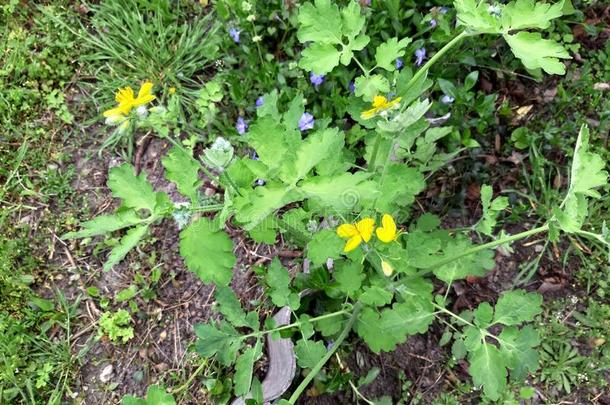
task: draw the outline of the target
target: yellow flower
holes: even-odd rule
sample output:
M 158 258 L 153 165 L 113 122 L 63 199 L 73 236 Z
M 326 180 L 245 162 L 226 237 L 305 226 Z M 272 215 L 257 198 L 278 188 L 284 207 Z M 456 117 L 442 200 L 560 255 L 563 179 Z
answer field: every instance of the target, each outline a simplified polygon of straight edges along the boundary
M 174 87 L 170 87 L 169 90 L 169 94 L 173 95 L 174 94 L 176 93 L 176 88 Z
M 147 81 L 142 84 L 139 90 L 137 97 L 134 97 L 134 90 L 130 87 L 120 88 L 115 95 L 115 100 L 118 104 L 118 106 L 112 109 L 103 112 L 103 116 L 107 118 L 107 122 L 115 122 L 119 120 L 120 116 L 128 115 L 132 109 L 146 104 L 152 101 L 156 98 L 152 93 L 153 82 Z
M 393 274 L 394 270 L 393 266 L 389 263 L 383 260 L 381 262 L 382 270 L 384 274 L 385 275 L 389 277 L 390 276 Z
M 376 230 L 376 234 L 378 239 L 385 243 L 393 242 L 398 236 L 397 229 L 395 222 L 392 216 L 388 214 L 384 214 L 382 218 L 382 227 L 378 227 Z
M 386 97 L 378 95 L 374 97 L 372 104 L 372 109 L 368 110 L 361 113 L 361 119 L 369 119 L 373 117 L 378 114 L 393 108 L 401 101 L 401 97 L 398 97 L 390 101 Z
M 345 245 L 344 250 L 345 253 L 349 252 L 357 248 L 363 241 L 366 243 L 371 239 L 375 224 L 375 220 L 367 217 L 359 221 L 355 224 L 342 224 L 337 229 L 337 235 L 340 237 L 348 240 Z

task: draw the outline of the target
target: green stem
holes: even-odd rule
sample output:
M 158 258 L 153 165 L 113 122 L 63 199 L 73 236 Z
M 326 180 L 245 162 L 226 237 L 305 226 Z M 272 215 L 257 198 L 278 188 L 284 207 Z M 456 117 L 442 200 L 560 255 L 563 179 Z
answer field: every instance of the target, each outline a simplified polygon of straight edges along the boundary
M 371 159 L 368 165 L 368 170 L 371 171 L 375 171 L 375 166 L 376 160 L 379 150 L 382 138 L 383 137 L 379 134 L 376 135 L 375 143 L 373 144 L 373 148 L 371 152 Z
M 359 60 L 354 56 L 353 55 L 353 59 L 360 68 L 362 71 L 365 77 L 368 77 L 370 73 L 370 71 L 367 71 Z
M 425 63 L 424 66 L 419 69 L 407 84 L 406 88 L 408 88 L 418 81 L 430 68 L 433 65 L 447 52 L 464 38 L 469 35 L 464 31 L 463 31 L 444 46 Z
M 189 377 L 185 383 L 177 388 L 172 390 L 171 391 L 172 394 L 176 394 L 181 392 L 189 388 L 193 381 L 203 370 L 207 365 L 207 361 L 204 361 Z
M 348 335 L 358 315 L 363 307 L 362 303 L 359 302 L 354 305 L 352 315 L 344 327 L 341 333 L 327 352 L 310 371 L 309 373 L 299 385 L 288 400 L 289 404 L 295 404 L 299 397 L 309 384 L 335 352 Z
M 242 196 L 238 188 L 238 187 L 231 177 L 228 172 L 224 171 L 222 172 L 223 176 L 236 193 L 240 196 Z
M 251 333 L 246 335 L 243 335 L 239 338 L 243 340 L 253 337 L 260 337 L 266 334 L 278 331 L 289 329 L 301 325 L 301 321 L 297 321 L 290 324 L 281 326 L 273 329 Z M 309 319 L 309 322 L 315 322 L 326 319 L 335 317 L 340 315 L 349 314 L 350 312 L 346 310 L 341 310 L 339 311 L 333 312 Z
M 190 210 L 194 212 L 211 212 L 218 211 L 224 208 L 224 204 L 212 204 L 212 205 L 197 207 L 191 207 Z

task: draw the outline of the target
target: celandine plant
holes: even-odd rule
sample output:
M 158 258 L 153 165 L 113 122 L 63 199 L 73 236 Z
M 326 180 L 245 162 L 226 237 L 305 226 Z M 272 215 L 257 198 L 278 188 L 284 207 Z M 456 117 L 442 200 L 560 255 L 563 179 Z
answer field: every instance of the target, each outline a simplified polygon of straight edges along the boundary
M 582 126 L 575 147 L 569 186 L 564 200 L 541 226 L 516 234 L 494 233 L 497 217 L 509 206 L 506 197 L 494 198 L 490 185 L 481 187 L 483 215 L 471 229 L 490 241 L 475 245 L 466 231 L 440 228 L 440 219 L 428 213 L 414 219 L 409 211 L 416 195 L 426 188 L 425 178 L 454 155 L 437 153 L 437 143 L 452 131 L 425 116 L 432 103 L 423 96 L 432 84 L 428 70 L 464 38 L 486 34 L 501 35 L 527 69 L 562 75 L 564 68 L 559 59 L 570 57 L 561 45 L 532 30 L 549 28 L 551 21 L 572 10 L 568 1 L 551 4 L 517 0 L 504 5 L 462 0 L 454 2 L 461 32 L 434 54 L 416 49 L 416 71 L 402 65 L 411 38 L 390 38 L 371 49 L 360 4 L 351 0 L 343 9 L 328 0 L 317 0 L 299 7 L 297 38 L 306 45 L 298 64 L 309 73 L 314 85 L 340 65 L 357 69 L 347 110 L 356 124 L 348 131 L 349 143 L 343 130 L 330 125 L 332 117 L 315 117 L 299 93 L 284 108 L 279 101 L 284 92 L 271 91 L 256 102 L 256 120 L 242 123 L 239 130 L 252 153 L 238 157 L 229 141 L 219 138 L 199 156 L 194 156 L 194 145 L 175 142 L 160 117 L 151 126 L 175 146 L 163 160 L 166 175 L 188 202 L 172 202 L 167 194 L 153 191 L 144 173 L 137 176 L 129 163 L 110 170 L 108 185 L 122 204 L 114 214 L 101 216 L 82 224 L 82 229 L 65 237 L 89 237 L 127 229 L 120 242 L 111 251 L 105 269 L 117 264 L 139 242 L 154 223 L 173 217 L 180 225 L 180 252 L 186 264 L 203 282 L 216 284 L 216 307 L 224 319 L 194 326 L 198 337 L 196 349 L 203 357 L 216 359 L 223 366 L 234 367 L 234 394 L 238 397 L 253 396 L 262 402 L 273 398 L 253 376 L 254 363 L 263 355 L 263 336 L 279 337 L 281 331 L 294 331 L 297 365 L 310 371 L 285 402 L 292 405 L 352 331 L 375 352 L 392 351 L 412 334 L 425 333 L 436 318 L 452 326 L 453 356 L 467 359 L 474 385 L 489 399 L 499 399 L 510 380 L 518 382 L 537 369 L 539 337 L 530 322 L 541 312 L 541 296 L 520 290 L 504 292 L 494 306 L 483 302 L 474 311 L 451 312 L 448 293 L 453 282 L 471 276 L 483 276 L 494 267 L 494 249 L 540 233 L 555 241 L 563 232 L 594 238 L 610 246 L 610 237 L 605 227 L 600 235 L 584 230 L 590 198 L 600 198 L 599 189 L 607 184 L 608 175 L 601 157 L 589 151 L 589 130 Z M 246 312 L 229 286 L 236 261 L 231 240 L 224 230 L 227 221 L 244 229 L 257 242 L 274 243 L 279 232 L 305 250 L 308 271 L 293 280 L 277 258 L 268 266 L 263 277 L 271 303 L 294 315 L 294 321 L 278 327 L 270 318 L 262 325 L 257 312 Z M 212 201 L 201 195 L 200 171 L 225 188 L 223 201 Z M 446 284 L 446 294 L 435 294 L 434 279 Z M 214 217 L 201 215 L 217 211 Z

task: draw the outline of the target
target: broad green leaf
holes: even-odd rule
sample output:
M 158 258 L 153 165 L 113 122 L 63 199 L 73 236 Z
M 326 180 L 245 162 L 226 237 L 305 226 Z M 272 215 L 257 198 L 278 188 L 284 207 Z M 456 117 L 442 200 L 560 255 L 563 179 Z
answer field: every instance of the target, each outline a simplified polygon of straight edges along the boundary
M 483 185 L 480 192 L 483 212 L 483 216 L 477 224 L 476 230 L 486 235 L 491 236 L 494 228 L 497 222 L 496 218 L 498 214 L 508 207 L 508 197 L 498 197 L 492 201 L 492 197 L 493 191 L 491 186 L 487 185 Z
M 361 263 L 353 261 L 336 261 L 333 273 L 333 278 L 336 280 L 338 289 L 345 294 L 352 297 L 360 288 L 366 276 L 363 271 L 363 266 Z
M 253 367 L 255 362 L 262 355 L 262 347 L 260 339 L 257 339 L 254 347 L 247 348 L 237 359 L 235 364 L 234 387 L 235 395 L 239 397 L 247 395 L 250 391 L 253 374 Z
M 216 288 L 214 297 L 218 306 L 219 312 L 223 315 L 226 320 L 236 327 L 250 326 L 246 318 L 246 314 L 232 289 L 230 287 L 222 285 L 217 285 Z
M 488 270 L 494 269 L 495 263 L 493 250 L 484 250 L 476 253 L 461 257 L 439 267 L 432 265 L 434 274 L 440 279 L 444 281 L 448 284 L 455 280 L 464 278 L 470 275 L 475 276 L 484 276 Z M 444 254 L 442 257 L 447 260 L 453 257 L 457 257 L 473 247 L 472 243 L 465 239 L 457 239 L 448 244 L 444 249 Z
M 392 301 L 393 293 L 382 288 L 377 286 L 364 287 L 364 292 L 360 295 L 359 300 L 368 305 L 375 306 L 383 306 L 388 304 Z
M 191 224 L 180 232 L 180 253 L 184 259 L 188 269 L 194 273 L 203 281 L 207 283 L 214 283 L 218 285 L 227 285 L 231 281 L 232 275 L 232 269 L 236 262 L 235 256 L 233 253 L 233 242 L 223 230 L 218 230 L 209 218 L 201 218 Z
M 268 268 L 266 278 L 267 285 L 269 286 L 269 295 L 273 303 L 278 307 L 289 306 L 294 310 L 298 309 L 300 305 L 299 295 L 290 290 L 291 277 L 287 270 L 282 265 L 276 256 L 272 261 Z
M 121 405 L 176 405 L 176 401 L 174 399 L 172 395 L 167 393 L 164 387 L 156 385 L 148 386 L 146 397 L 142 399 L 131 395 L 127 395 L 123 397 L 121 401 Z
M 307 246 L 307 256 L 315 267 L 326 263 L 327 259 L 339 259 L 342 255 L 343 247 L 345 242 L 338 236 L 334 230 L 324 229 L 313 235 Z
M 588 214 L 588 202 L 587 197 L 600 198 L 601 196 L 596 188 L 606 185 L 608 180 L 608 173 L 605 169 L 606 163 L 600 155 L 593 153 L 589 151 L 589 131 L 587 126 L 583 125 L 580 130 L 576 143 L 570 178 L 570 184 L 567 195 L 561 208 L 554 208 L 554 214 L 562 230 L 569 233 L 577 232 L 581 229 Z
M 525 67 L 532 70 L 538 69 L 542 69 L 549 74 L 557 74 L 561 75 L 565 74 L 565 65 L 558 59 L 571 59 L 566 49 L 560 44 L 553 40 L 543 39 L 540 33 L 527 32 L 523 31 L 514 34 L 505 34 L 503 35 L 515 56 L 520 59 Z
M 156 194 L 153 190 L 151 184 L 147 181 L 145 172 L 142 171 L 139 176 L 135 176 L 135 169 L 132 165 L 125 163 L 123 165 L 110 169 L 107 183 L 112 192 L 113 196 L 122 200 L 122 206 L 128 208 L 132 208 L 136 210 L 147 209 L 152 213 L 154 212 L 156 203 Z
M 228 352 L 236 352 L 239 348 L 241 341 L 241 334 L 235 330 L 236 329 L 228 323 L 223 321 L 217 327 L 211 323 L 197 324 L 193 327 L 198 338 L 195 344 L 196 351 L 204 358 L 209 358 L 219 353 Z
M 315 0 L 314 3 L 306 3 L 299 7 L 299 12 L 298 16 L 299 28 L 297 34 L 298 39 L 302 43 L 309 41 L 330 44 L 340 44 L 342 36 L 342 19 L 338 6 L 329 0 Z
M 115 299 L 118 302 L 123 302 L 128 300 L 136 296 L 138 292 L 137 286 L 133 285 L 132 285 L 127 288 L 123 289 L 116 294 Z
M 411 42 L 411 38 L 406 37 L 399 41 L 396 37 L 394 37 L 381 44 L 377 47 L 375 57 L 377 66 L 389 71 L 393 71 L 396 69 L 395 64 L 396 59 L 404 55 L 405 53 L 405 49 Z
M 457 17 L 459 25 L 464 25 L 467 29 L 481 33 L 498 33 L 502 32 L 501 22 L 499 18 L 491 14 L 490 13 L 490 4 L 485 1 L 469 0 L 454 0 L 454 6 L 457 12 Z M 496 6 L 500 8 L 500 12 L 502 6 L 496 3 Z
M 282 118 L 284 126 L 290 129 L 297 130 L 298 128 L 298 122 L 300 118 L 304 112 L 304 100 L 303 96 L 300 92 L 289 102 L 288 110 L 284 113 Z
M 257 120 L 250 128 L 247 134 L 247 141 L 256 151 L 260 160 L 271 170 L 278 168 L 283 162 L 284 157 L 291 152 L 293 152 L 294 148 L 300 143 L 300 136 L 293 131 L 288 131 L 272 117 L 264 117 Z
M 268 219 L 260 223 L 255 227 L 251 229 L 248 233 L 251 238 L 257 243 L 274 244 L 277 236 L 277 231 L 276 233 L 277 226 L 273 220 L 273 218 L 268 218 Z
M 341 11 L 342 23 L 342 33 L 346 36 L 351 40 L 357 36 L 362 30 L 365 24 L 366 20 L 364 15 L 362 14 L 360 5 L 356 2 L 349 2 L 348 6 L 344 7 Z
M 299 367 L 304 368 L 313 368 L 327 352 L 327 349 L 322 341 L 316 341 L 300 339 L 295 346 L 294 350 L 296 355 Z
M 355 95 L 359 97 L 363 97 L 365 101 L 372 101 L 376 95 L 384 95 L 390 91 L 390 85 L 388 81 L 385 77 L 378 74 L 374 74 L 367 77 L 364 76 L 360 76 L 355 79 Z
M 303 338 L 303 339 L 307 339 L 314 335 L 314 328 L 312 322 L 310 321 L 311 317 L 309 315 L 305 314 L 301 314 L 299 318 L 299 329 Z
M 314 323 L 315 329 L 321 333 L 325 337 L 329 337 L 334 335 L 338 333 L 342 329 L 344 320 L 340 317 L 331 317 L 333 318 L 328 318 L 317 321 Z
M 526 378 L 528 373 L 538 370 L 539 355 L 535 347 L 539 345 L 540 341 L 537 331 L 529 325 L 521 329 L 514 327 L 507 327 L 503 329 L 499 336 L 501 343 L 500 350 L 506 360 L 506 364 L 510 371 L 511 380 L 519 382 Z
M 305 196 L 319 203 L 323 208 L 328 209 L 330 214 L 335 213 L 347 213 L 374 200 L 378 194 L 377 185 L 375 182 L 368 180 L 371 174 L 360 171 L 355 173 L 345 173 L 337 176 L 323 177 L 316 177 L 304 180 L 300 185 L 299 190 L 305 194 Z
M 514 290 L 503 293 L 497 302 L 495 308 L 494 323 L 498 323 L 506 325 L 517 325 L 527 321 L 532 321 L 536 315 L 541 313 L 542 296 L 534 293 L 528 293 L 522 290 Z
M 552 5 L 547 3 L 537 2 L 533 0 L 517 0 L 509 3 L 502 9 L 502 24 L 505 31 L 531 28 L 548 29 L 552 20 L 561 17 L 563 14 L 564 1 L 560 1 Z
M 333 44 L 313 43 L 301 52 L 302 56 L 299 62 L 299 66 L 307 71 L 310 71 L 316 74 L 321 75 L 331 72 L 340 62 L 341 53 Z
M 370 38 L 366 35 L 362 34 L 352 40 L 346 45 L 345 44 L 341 52 L 340 63 L 346 66 L 350 64 L 353 57 L 354 51 L 359 51 L 365 48 L 366 46 L 370 42 Z
M 139 225 L 128 230 L 126 234 L 121 238 L 119 243 L 113 247 L 106 262 L 103 267 L 104 272 L 105 271 L 109 270 L 115 265 L 119 263 L 127 254 L 130 250 L 134 248 L 145 235 L 148 230 L 148 225 Z
M 162 163 L 166 171 L 165 177 L 174 183 L 181 194 L 189 198 L 193 204 L 197 204 L 198 200 L 198 191 L 203 182 L 199 179 L 199 172 L 200 166 L 193 158 L 180 148 L 173 147 L 167 156 L 162 159 Z
M 491 344 L 487 343 L 482 343 L 479 348 L 472 353 L 469 359 L 470 363 L 469 372 L 473 379 L 473 383 L 477 388 L 482 386 L 485 394 L 490 400 L 498 400 L 501 394 L 506 390 L 507 382 L 507 373 L 505 359 L 497 348 Z
M 380 195 L 377 200 L 375 208 L 380 212 L 393 212 L 399 207 L 405 207 L 413 203 L 416 195 L 425 189 L 426 184 L 423 176 L 417 169 L 409 167 L 404 164 L 390 162 L 388 165 L 384 174 L 380 176 L 383 180 L 381 184 Z
M 491 305 L 486 302 L 482 302 L 473 313 L 474 317 L 474 321 L 477 326 L 481 328 L 487 328 L 491 322 L 493 315 L 493 309 Z
M 297 181 L 303 179 L 315 166 L 328 157 L 330 153 L 339 145 L 343 145 L 344 138 L 342 133 L 339 133 L 338 129 L 334 128 L 329 128 L 317 131 L 310 135 L 301 143 L 296 151 L 295 161 L 289 160 L 282 166 L 280 176 L 283 181 L 292 186 L 296 185 Z
M 278 92 L 275 88 L 272 91 L 263 95 L 263 105 L 256 108 L 257 117 L 271 117 L 276 123 L 280 118 L 280 114 L 278 110 L 277 104 L 278 100 Z
M 84 238 L 106 234 L 118 230 L 144 222 L 146 220 L 140 218 L 135 210 L 131 209 L 118 209 L 114 214 L 98 216 L 92 220 L 81 223 L 80 225 L 82 229 L 76 232 L 70 232 L 62 236 L 62 239 Z
M 258 187 L 250 191 L 247 195 L 234 197 L 235 206 L 237 210 L 235 218 L 237 221 L 243 224 L 246 230 L 251 230 L 266 219 L 272 212 L 290 203 L 302 200 L 303 196 L 296 190 L 292 190 L 281 184 L 273 183 L 269 183 L 264 186 Z

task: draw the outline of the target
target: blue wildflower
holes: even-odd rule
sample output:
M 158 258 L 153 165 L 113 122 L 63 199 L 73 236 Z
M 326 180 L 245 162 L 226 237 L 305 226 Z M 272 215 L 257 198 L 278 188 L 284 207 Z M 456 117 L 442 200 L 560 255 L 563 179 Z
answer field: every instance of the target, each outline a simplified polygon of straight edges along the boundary
M 426 52 L 425 48 L 419 48 L 421 49 L 417 49 L 415 52 L 416 61 L 415 62 L 416 66 L 421 66 L 423 62 L 426 57 Z
M 233 39 L 235 43 L 239 43 L 240 41 L 240 30 L 236 28 L 230 28 L 229 31 L 229 36 Z
M 316 88 L 321 85 L 324 81 L 325 76 L 323 75 L 318 75 L 313 72 L 311 72 L 310 75 L 310 81 Z
M 355 91 L 355 85 L 354 81 L 351 81 L 348 86 L 349 91 L 353 94 Z
M 256 185 L 259 186 L 263 186 L 267 183 L 266 182 L 264 179 L 257 179 L 255 182 Z
M 455 98 L 448 95 L 443 95 L 441 99 L 441 102 L 444 104 L 450 104 L 454 102 L 455 100 Z
M 265 97 L 261 96 L 257 98 L 255 104 L 256 107 L 259 108 L 264 105 L 264 98 Z
M 237 119 L 235 128 L 236 126 L 237 132 L 241 135 L 242 135 L 246 132 L 248 128 L 248 124 L 247 123 L 242 116 L 239 116 Z
M 315 121 L 313 115 L 307 112 L 304 112 L 298 122 L 298 126 L 301 131 L 305 131 L 311 129 L 313 129 Z
M 259 160 L 259 156 L 257 155 L 256 151 L 252 151 L 250 157 L 253 160 Z
M 401 70 L 403 68 L 404 64 L 404 62 L 402 58 L 397 58 L 395 62 L 395 66 L 397 70 Z
M 437 26 L 437 22 L 436 19 L 431 19 L 429 25 L 430 23 L 431 28 L 435 28 Z
M 439 11 L 440 11 L 441 14 L 446 14 L 448 12 L 448 8 L 446 7 L 441 7 Z

